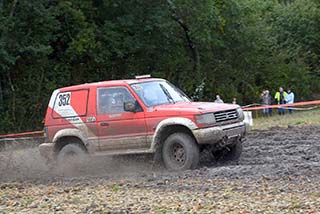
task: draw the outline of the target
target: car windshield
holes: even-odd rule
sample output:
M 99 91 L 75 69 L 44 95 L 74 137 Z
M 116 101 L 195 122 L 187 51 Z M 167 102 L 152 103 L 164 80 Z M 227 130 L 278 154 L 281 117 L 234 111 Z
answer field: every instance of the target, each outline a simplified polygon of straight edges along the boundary
M 165 104 L 181 102 L 190 102 L 190 99 L 179 89 L 173 85 L 165 81 L 149 81 L 151 82 L 147 82 L 131 84 L 132 89 L 136 92 L 145 105 L 148 107 Z

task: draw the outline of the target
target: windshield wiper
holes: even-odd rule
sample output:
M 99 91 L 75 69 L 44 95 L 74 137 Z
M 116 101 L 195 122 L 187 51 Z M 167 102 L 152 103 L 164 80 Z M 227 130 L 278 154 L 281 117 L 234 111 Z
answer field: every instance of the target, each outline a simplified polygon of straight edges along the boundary
M 161 84 L 159 84 L 161 88 L 166 96 L 169 102 L 174 104 L 176 102 L 174 100 L 167 89 Z

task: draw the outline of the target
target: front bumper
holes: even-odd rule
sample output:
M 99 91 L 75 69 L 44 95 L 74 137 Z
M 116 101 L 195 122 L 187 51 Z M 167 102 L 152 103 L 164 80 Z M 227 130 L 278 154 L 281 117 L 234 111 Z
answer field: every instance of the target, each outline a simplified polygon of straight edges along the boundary
M 39 149 L 40 155 L 48 160 L 53 160 L 54 156 L 54 143 L 43 143 L 39 145 Z
M 229 141 L 230 139 L 234 139 L 243 137 L 246 133 L 248 129 L 249 126 L 244 122 L 239 122 L 237 123 L 220 126 L 207 128 L 193 130 L 193 133 L 196 139 L 199 144 L 213 144 L 217 143 L 221 141 Z

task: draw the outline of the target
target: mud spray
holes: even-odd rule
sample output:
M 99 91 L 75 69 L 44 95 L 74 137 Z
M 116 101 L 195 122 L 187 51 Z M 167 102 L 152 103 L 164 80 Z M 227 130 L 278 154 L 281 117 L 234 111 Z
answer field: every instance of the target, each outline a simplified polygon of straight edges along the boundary
M 231 179 L 241 178 L 246 179 L 265 177 L 300 176 L 320 177 L 320 126 L 304 126 L 302 127 L 274 128 L 264 131 L 253 131 L 248 135 L 244 144 L 244 148 L 242 156 L 238 162 L 219 163 L 206 160 L 202 162 L 197 170 L 181 172 L 189 176 L 215 177 Z M 168 172 L 158 165 L 154 164 L 152 156 L 145 156 L 139 156 L 111 157 L 91 159 L 79 174 L 72 176 L 86 178 L 96 177 L 117 179 L 128 178 L 132 178 L 139 179 L 153 174 L 159 177 L 172 176 L 176 176 L 176 173 Z M 28 149 L 24 149 L 0 152 L 0 182 L 11 181 L 24 181 L 28 180 L 45 181 L 50 181 L 58 179 L 64 179 L 66 175 L 61 175 L 41 157 L 37 148 L 32 148 Z

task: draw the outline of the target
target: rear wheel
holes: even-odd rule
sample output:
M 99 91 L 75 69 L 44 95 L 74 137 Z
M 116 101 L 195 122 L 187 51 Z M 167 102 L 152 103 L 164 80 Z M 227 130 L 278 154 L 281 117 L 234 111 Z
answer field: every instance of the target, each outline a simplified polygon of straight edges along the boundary
M 199 149 L 194 139 L 190 135 L 183 133 L 176 133 L 169 136 L 165 141 L 162 150 L 162 156 L 165 167 L 169 170 L 174 171 L 180 171 L 189 169 L 193 169 L 197 167 L 199 162 Z
M 69 176 L 75 175 L 81 173 L 79 172 L 83 171 L 88 162 L 88 155 L 85 149 L 82 145 L 76 143 L 72 143 L 64 146 L 60 151 L 57 157 L 57 162 L 58 172 L 64 175 Z

